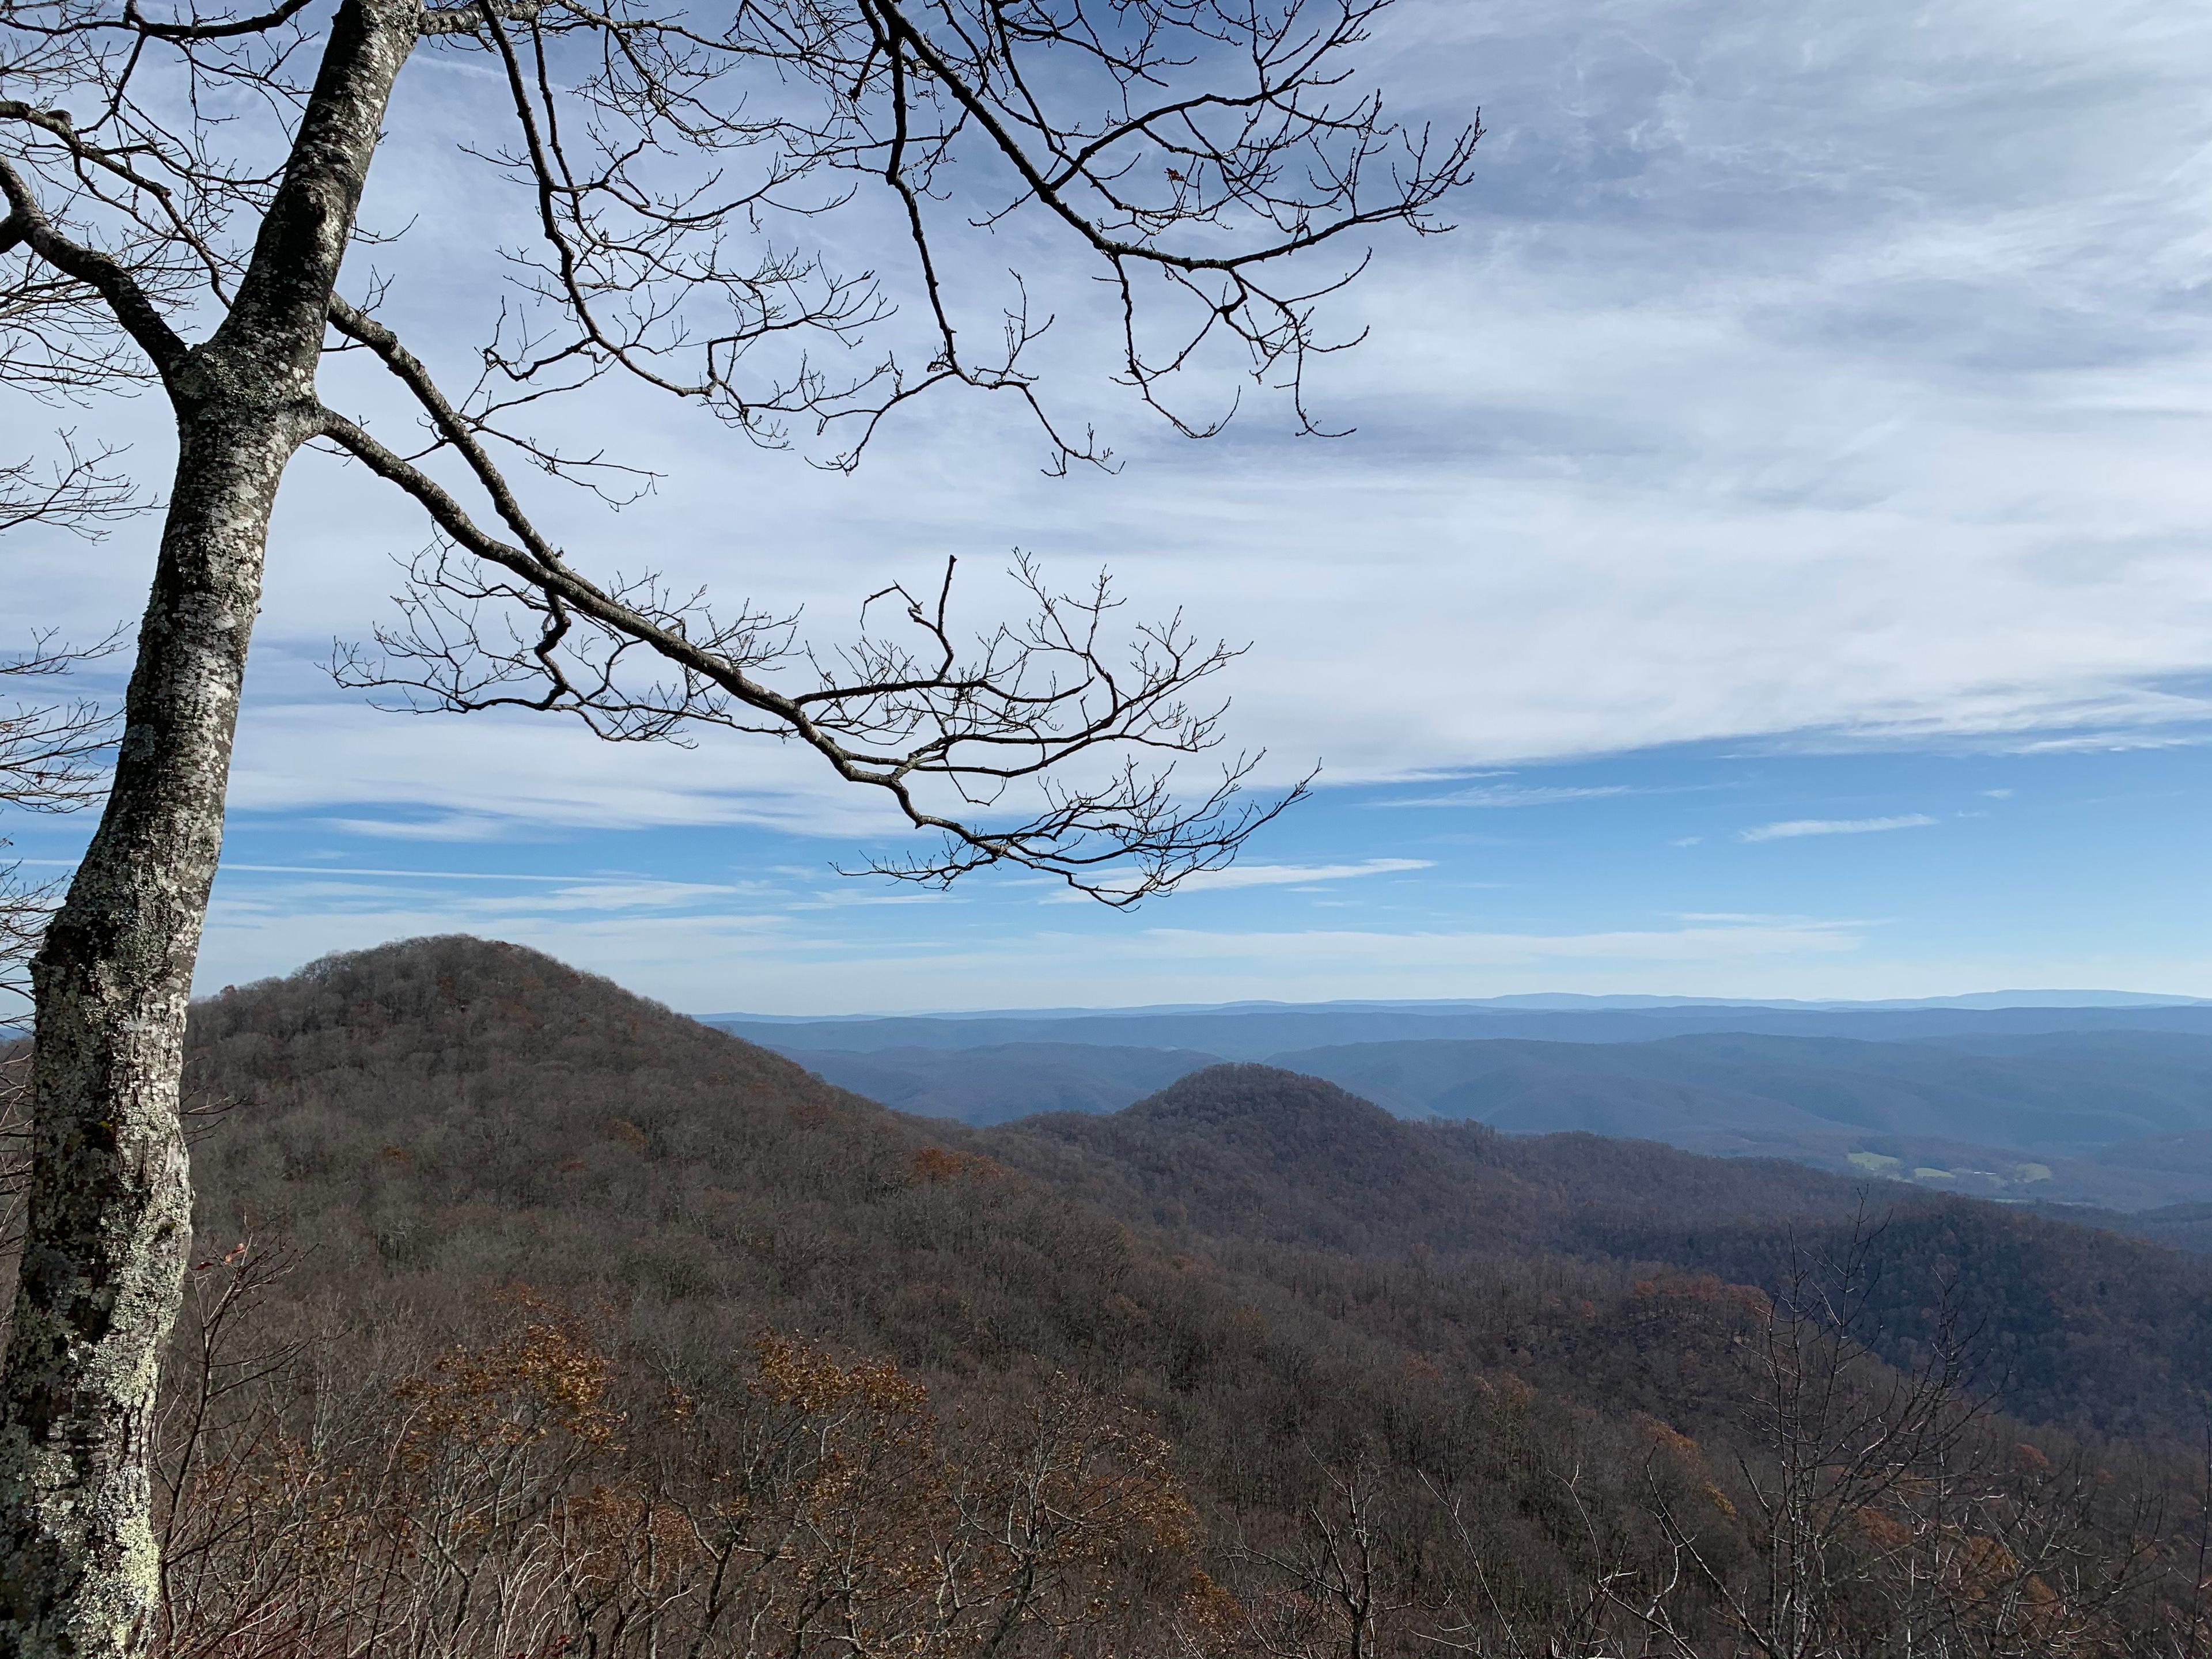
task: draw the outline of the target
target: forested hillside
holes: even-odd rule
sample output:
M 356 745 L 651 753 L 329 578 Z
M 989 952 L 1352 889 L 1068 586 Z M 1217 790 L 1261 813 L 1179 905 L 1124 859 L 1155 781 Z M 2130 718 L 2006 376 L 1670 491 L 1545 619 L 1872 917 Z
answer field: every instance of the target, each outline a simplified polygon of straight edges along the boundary
M 918 1115 L 985 1126 L 1048 1111 L 1114 1112 L 1194 1071 L 1218 1063 L 1216 1056 L 1188 1049 L 1106 1047 L 1072 1043 L 1013 1043 L 950 1051 L 924 1048 L 860 1051 L 789 1051 L 789 1057 L 825 1079 L 884 1104 Z
M 1881 1654 L 1938 1624 L 1984 1653 L 2123 1654 L 2194 1638 L 2208 1273 L 2152 1247 L 1957 1200 L 1863 1217 L 1856 1186 L 1790 1164 L 1703 1158 L 1644 1144 L 1406 1123 L 1325 1082 L 1252 1066 L 1204 1071 L 1120 1115 L 1070 1114 L 985 1130 L 902 1116 L 823 1084 L 793 1064 L 514 947 L 449 938 L 342 957 L 200 1005 L 192 1028 L 199 1264 L 161 1423 L 173 1655 L 415 1654 L 1353 1654 L 1760 1652 L 1777 1585 L 1818 1597 L 1823 1653 Z
M 1985 1334 L 1988 1380 L 2012 1409 L 2034 1419 L 2101 1431 L 2187 1440 L 2212 1407 L 2212 1267 L 2138 1240 L 1972 1200 L 1870 1188 L 1778 1161 L 1705 1158 L 1659 1146 L 1579 1134 L 1513 1138 L 1474 1126 L 1409 1124 L 1322 1079 L 1251 1065 L 1212 1068 L 1112 1117 L 1043 1117 L 1004 1130 L 990 1142 L 1002 1155 L 1116 1212 L 1214 1248 L 1263 1274 L 1289 1250 L 1314 1250 L 1358 1261 L 1461 1259 L 1468 1272 L 1497 1275 L 1505 1258 L 1662 1263 L 1774 1291 L 1796 1259 L 1844 1260 L 1855 1231 L 1865 1234 L 1869 1308 L 1889 1357 L 1908 1365 L 1928 1341 L 1939 1308 Z M 1562 1328 L 1556 1385 L 1603 1396 L 1605 1356 L 1589 1354 Z

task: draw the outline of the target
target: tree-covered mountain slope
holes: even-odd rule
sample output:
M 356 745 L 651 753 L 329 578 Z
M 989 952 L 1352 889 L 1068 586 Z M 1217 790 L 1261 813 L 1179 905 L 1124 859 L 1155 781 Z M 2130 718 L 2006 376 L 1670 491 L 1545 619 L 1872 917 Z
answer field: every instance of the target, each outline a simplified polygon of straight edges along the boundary
M 1708 1158 L 1656 1145 L 1577 1133 L 1516 1138 L 1468 1125 L 1407 1122 L 1322 1079 L 1253 1064 L 1196 1073 L 1119 1115 L 1034 1119 L 995 1131 L 988 1143 L 1003 1158 L 1126 1217 L 1222 1250 L 1257 1273 L 1285 1251 L 1316 1249 L 1370 1261 L 1479 1257 L 1659 1262 L 1771 1291 L 1800 1260 L 1838 1261 L 1864 1231 L 1872 1302 L 1901 1362 L 1925 1340 L 1936 1309 L 1948 1307 L 1989 1338 L 1989 1364 L 2012 1408 L 2039 1419 L 2125 1433 L 2183 1434 L 2212 1401 L 2212 1266 L 2132 1237 L 1990 1203 L 1855 1182 L 1780 1161 Z
M 1925 1355 L 1960 1353 L 1966 1313 L 1979 1381 L 1948 1371 L 1936 1407 L 1952 1427 L 1912 1455 L 1978 1469 L 2048 1522 L 2059 1486 L 2014 1471 L 2021 1445 L 2069 1481 L 2068 1546 L 2117 1553 L 2138 1501 L 2186 1511 L 2181 1446 L 2203 1400 L 2206 1272 L 2153 1248 L 1978 1203 L 1926 1200 L 1862 1227 L 1859 1184 L 1786 1163 L 1704 1158 L 1646 1143 L 1405 1121 L 1326 1081 L 1261 1066 L 1210 1067 L 1116 1115 L 1067 1114 L 983 1130 L 895 1113 L 815 1079 L 796 1065 L 525 950 L 445 938 L 343 957 L 199 1004 L 192 1024 L 198 1264 L 161 1433 L 222 1449 L 164 1463 L 210 1564 L 325 1563 L 327 1528 L 404 1540 L 431 1523 L 416 1510 L 528 1459 L 538 1522 L 502 1497 L 453 1539 L 507 1539 L 518 1572 L 580 1528 L 718 1514 L 744 1540 L 819 1485 L 744 1486 L 766 1423 L 865 1438 L 892 1486 L 839 1486 L 842 1519 L 897 1562 L 985 1547 L 956 1495 L 1001 1489 L 1048 1429 L 1164 1528 L 1149 1565 L 1054 1554 L 1059 1615 L 1025 1602 L 1003 1653 L 1278 1652 L 1322 1533 L 1358 1521 L 1393 1611 L 1363 1652 L 1410 1655 L 1501 1615 L 1480 1595 L 1510 1586 L 1511 1628 L 1569 1633 L 1604 1573 L 1660 1571 L 1673 1504 L 1708 1490 L 1697 1524 L 1718 1571 L 1763 1583 L 1752 1478 L 1784 1454 L 1765 1437 L 1778 1330 L 1842 1367 L 1852 1401 L 1917 1400 Z M 1847 1331 L 1806 1322 L 1792 1265 L 1812 1283 L 1843 1273 L 1866 1318 Z M 1710 1594 L 1668 1604 L 1704 1653 L 1738 1653 Z M 447 1472 L 457 1485 L 375 1488 L 374 1512 L 347 1510 L 370 1467 Z M 235 1532 L 241 1486 L 285 1494 L 288 1533 Z M 2135 1630 L 2168 1604 L 2148 1578 L 2125 1586 Z M 377 1559 L 410 1584 L 440 1557 L 402 1550 Z M 904 1423 L 918 1411 L 933 1427 L 927 1480 Z M 848 1538 L 817 1513 L 809 1538 Z

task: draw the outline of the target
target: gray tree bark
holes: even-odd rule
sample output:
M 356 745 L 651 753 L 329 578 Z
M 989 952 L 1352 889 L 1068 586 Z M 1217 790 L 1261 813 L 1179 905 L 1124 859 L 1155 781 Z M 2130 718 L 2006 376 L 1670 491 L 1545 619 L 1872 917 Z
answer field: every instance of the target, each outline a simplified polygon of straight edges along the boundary
M 1144 398 L 1217 335 L 1294 388 L 1310 351 L 1310 301 L 1254 275 L 1368 225 L 1413 224 L 1467 175 L 1478 125 L 1431 159 L 1425 133 L 1386 123 L 1374 98 L 1337 105 L 1335 58 L 1365 38 L 1370 5 L 1309 27 L 1295 4 L 1196 20 L 1167 0 L 1140 8 L 1144 42 L 1106 68 L 1133 106 L 1054 122 L 1032 101 L 1003 30 L 970 40 L 957 18 L 896 0 L 744 8 L 726 39 L 571 7 L 550 27 L 599 31 L 605 69 L 563 90 L 518 53 L 506 26 L 537 24 L 540 0 L 329 0 L 336 7 L 282 174 L 221 325 L 188 346 L 132 274 L 208 265 L 219 287 L 233 258 L 227 227 L 260 209 L 261 154 L 200 161 L 201 125 L 164 153 L 163 114 L 128 90 L 149 42 L 211 43 L 267 36 L 269 55 L 216 82 L 294 108 L 288 30 L 313 0 L 276 0 L 258 16 L 70 9 L 53 31 L 82 48 L 25 90 L 86 88 L 130 118 L 79 128 L 66 110 L 0 98 L 0 118 L 37 137 L 0 148 L 0 254 L 24 247 L 72 307 L 90 294 L 146 354 L 174 405 L 179 467 L 106 811 L 34 967 L 33 1159 L 26 1251 L 0 1383 L 0 1659 L 131 1659 L 161 1613 L 148 1463 L 154 1391 L 191 1231 L 191 1193 L 177 1111 L 187 997 L 221 842 L 231 748 L 274 497 L 298 447 L 320 434 L 410 495 L 465 560 L 483 562 L 522 632 L 487 638 L 434 559 L 403 602 L 428 636 L 397 641 L 394 686 L 437 708 L 522 703 L 580 714 L 603 735 L 653 741 L 700 725 L 798 738 L 848 782 L 889 792 L 906 824 L 945 836 L 940 850 L 875 867 L 929 885 L 1009 861 L 1118 905 L 1221 864 L 1305 787 L 1267 805 L 1237 804 L 1259 757 L 1238 756 L 1194 806 L 1178 804 L 1164 757 L 1203 755 L 1219 744 L 1218 712 L 1182 699 L 1237 655 L 1168 623 L 1138 629 L 1126 668 L 1098 655 L 1109 591 L 1056 594 L 1024 562 L 1034 617 L 965 648 L 946 623 L 951 563 L 933 604 L 898 588 L 907 620 L 843 653 L 859 683 L 823 685 L 812 653 L 759 616 L 722 617 L 649 580 L 599 586 L 574 570 L 527 516 L 489 450 L 498 410 L 458 409 L 390 331 L 333 296 L 392 86 L 421 34 L 466 34 L 506 71 L 501 101 L 521 131 L 508 170 L 535 184 L 561 323 L 520 362 L 496 340 L 483 362 L 523 403 L 622 372 L 764 434 L 787 416 L 873 422 L 945 380 L 1026 399 L 1059 459 L 1104 459 L 1060 438 L 1014 359 L 1036 333 L 1018 310 L 997 364 L 962 362 L 921 210 L 958 142 L 972 143 L 1023 183 L 982 224 L 1030 203 L 1105 261 L 1124 302 L 1121 357 Z M 766 144 L 766 179 L 840 178 L 865 155 L 901 203 L 939 347 L 919 376 L 883 359 L 850 386 L 805 369 L 744 393 L 732 372 L 753 343 L 823 331 L 853 346 L 877 307 L 872 276 L 849 280 L 766 241 L 755 194 L 665 197 L 648 160 L 675 144 L 709 159 Z M 482 524 L 436 476 L 317 400 L 314 372 L 333 324 L 392 374 L 496 516 Z M 1278 112 L 1196 143 L 1200 172 L 1154 206 L 1130 205 L 1115 181 L 1161 143 L 1182 154 L 1196 106 Z M 1186 343 L 1152 364 L 1139 341 L 1131 272 L 1150 269 L 1197 308 Z M 1178 33 L 1202 55 L 1251 56 L 1252 92 L 1227 99 L 1139 90 L 1180 67 Z M 826 103 L 764 113 L 699 94 L 706 82 L 755 70 Z M 984 824 L 941 812 L 1119 753 L 1091 782 L 1042 784 L 1028 816 Z M 1035 36 L 1097 67 L 1097 43 L 1080 3 Z M 52 221 L 40 190 L 76 224 L 90 176 L 117 194 L 82 242 Z M 566 131 L 593 159 L 574 170 L 552 137 L 556 104 L 580 108 Z M 597 461 L 527 450 L 557 476 L 591 483 Z M 762 236 L 759 276 L 724 259 L 729 237 Z M 165 175 L 209 181 L 175 222 Z M 728 319 L 690 334 L 684 289 Z M 1252 246 L 1225 252 L 1218 232 L 1242 215 Z M 634 686 L 610 664 L 652 662 Z M 1203 228 L 1189 250 L 1166 233 Z
M 24 1252 L 0 1385 L 0 1653 L 10 1659 L 125 1659 L 145 1650 L 158 1616 L 159 1561 L 152 1528 L 149 1444 L 161 1358 L 176 1314 L 191 1225 L 191 1188 L 178 1110 L 186 1003 L 222 838 L 232 744 L 272 507 L 285 466 L 318 427 L 314 380 L 329 305 L 392 84 L 415 41 L 421 8 L 411 0 L 347 0 L 337 14 L 285 174 L 228 315 L 204 345 L 167 352 L 149 338 L 177 414 L 179 453 L 110 796 L 100 823 L 34 963 L 33 1158 Z

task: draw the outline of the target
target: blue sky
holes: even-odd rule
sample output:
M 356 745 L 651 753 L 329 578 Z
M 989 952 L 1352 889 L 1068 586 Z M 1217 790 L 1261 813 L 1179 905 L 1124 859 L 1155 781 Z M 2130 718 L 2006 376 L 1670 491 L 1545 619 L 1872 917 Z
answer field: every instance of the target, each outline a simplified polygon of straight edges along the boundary
M 1375 334 L 1317 387 L 1349 439 L 1299 441 L 1264 406 L 1208 446 L 1173 441 L 1097 380 L 1074 268 L 1059 377 L 1066 408 L 1103 424 L 1127 463 L 1116 477 L 1040 477 L 1032 442 L 997 409 L 948 402 L 901 426 L 851 480 L 748 450 L 664 407 L 602 402 L 575 420 L 628 439 L 666 475 L 659 494 L 620 516 L 564 520 L 573 554 L 611 568 L 649 554 L 672 574 L 841 622 L 861 593 L 957 554 L 987 572 L 1024 547 L 1073 579 L 1110 563 L 1142 611 L 1171 608 L 1254 647 L 1233 672 L 1234 729 L 1283 781 L 1319 759 L 1324 785 L 1223 880 L 1126 915 L 1064 902 L 1049 887 L 988 877 L 938 898 L 835 878 L 830 863 L 895 841 L 883 816 L 775 746 L 710 744 L 694 754 L 609 750 L 566 726 L 379 714 L 321 673 L 332 639 L 365 635 L 421 530 L 359 479 L 310 457 L 286 486 L 243 724 L 230 836 L 202 963 L 210 989 L 399 934 L 459 928 L 529 942 L 687 1009 L 784 1012 L 1568 991 L 1882 998 L 2014 986 L 2098 986 L 2211 994 L 2212 545 L 2212 15 L 2169 4 L 2082 9 L 2003 0 L 1909 6 L 1407 3 L 1375 50 L 1400 102 L 1445 120 L 1480 101 L 1491 131 L 1455 237 L 1388 249 L 1346 315 Z M 370 203 L 430 254 L 392 302 L 432 343 L 459 351 L 486 245 L 527 207 L 478 203 L 448 153 L 410 139 L 404 106 Z M 8 626 L 97 631 L 137 609 L 152 539 L 145 524 L 96 549 L 11 538 Z M 64 868 L 87 824 L 68 819 L 0 825 L 39 868 Z M 429 74 L 408 95 L 459 96 Z
M 1810 998 L 1937 994 L 1972 988 L 2095 986 L 2212 994 L 2203 969 L 2212 907 L 2198 846 L 2212 804 L 2212 772 L 2203 748 L 1823 753 L 1710 743 L 1449 779 L 1324 790 L 1217 884 L 1126 915 L 1066 901 L 1030 882 L 984 878 L 933 898 L 832 876 L 824 853 L 866 843 L 744 826 L 501 829 L 467 841 L 350 830 L 328 816 L 246 811 L 234 820 L 204 962 L 209 988 L 292 965 L 317 952 L 454 927 L 538 945 L 696 1012 L 809 1012 L 1281 998 L 1480 996 L 1541 989 Z

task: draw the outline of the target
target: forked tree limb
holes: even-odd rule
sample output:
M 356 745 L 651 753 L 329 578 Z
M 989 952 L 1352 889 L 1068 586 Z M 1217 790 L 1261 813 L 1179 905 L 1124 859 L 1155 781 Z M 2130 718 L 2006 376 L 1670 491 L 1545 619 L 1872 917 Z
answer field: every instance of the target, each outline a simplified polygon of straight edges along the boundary
M 989 234 L 1019 212 L 1073 241 L 1108 282 L 1121 376 L 1188 433 L 1215 431 L 1222 416 L 1171 410 L 1165 383 L 1221 344 L 1253 378 L 1285 386 L 1304 424 L 1303 367 L 1329 349 L 1315 307 L 1363 267 L 1346 239 L 1380 226 L 1433 230 L 1431 209 L 1468 176 L 1477 128 L 1435 147 L 1345 81 L 1382 0 L 741 0 L 720 23 L 629 0 L 348 0 L 149 17 L 142 0 L 4 0 L 0 17 L 0 384 L 63 400 L 160 383 L 177 432 L 177 464 L 104 815 L 34 963 L 33 1146 L 25 1248 L 0 1389 L 0 1648 L 27 1659 L 139 1659 L 160 1595 L 145 1439 L 191 1209 L 179 1106 L 185 1014 L 222 840 L 232 747 L 276 493 L 301 446 L 326 441 L 397 489 L 434 527 L 380 664 L 352 659 L 358 679 L 430 708 L 557 709 L 620 741 L 683 740 L 697 730 L 765 733 L 809 746 L 836 779 L 882 792 L 940 848 L 873 867 L 926 884 L 1011 862 L 1122 905 L 1222 864 L 1304 787 L 1253 800 L 1254 756 L 1230 758 L 1214 787 L 1177 796 L 1172 763 L 1220 745 L 1222 710 L 1202 693 L 1236 654 L 1170 619 L 1116 635 L 1118 602 L 1104 582 L 1066 594 L 1021 562 L 1027 616 L 956 638 L 946 584 L 872 595 L 857 638 L 810 650 L 790 619 L 580 569 L 501 466 L 514 453 L 562 479 L 599 477 L 529 428 L 535 405 L 617 376 L 680 397 L 767 447 L 854 434 L 830 465 L 849 465 L 888 411 L 956 383 L 1025 400 L 1056 466 L 1107 454 L 1049 417 L 1028 353 L 1053 319 L 1019 278 L 981 356 L 947 238 Z M 531 240 L 505 251 L 520 283 L 477 352 L 475 383 L 450 393 L 374 310 L 337 299 L 395 84 L 418 50 L 488 69 L 510 137 L 465 149 L 536 210 Z M 900 272 L 837 266 L 811 223 L 887 186 L 896 258 L 918 262 L 927 313 L 919 355 L 878 344 Z M 333 349 L 374 356 L 429 428 L 428 448 L 402 454 L 318 380 Z M 27 495 L 0 480 L 46 522 L 93 494 Z M 1150 272 L 1165 301 L 1154 330 L 1137 286 Z M 431 98 L 398 106 L 428 125 L 449 106 Z

